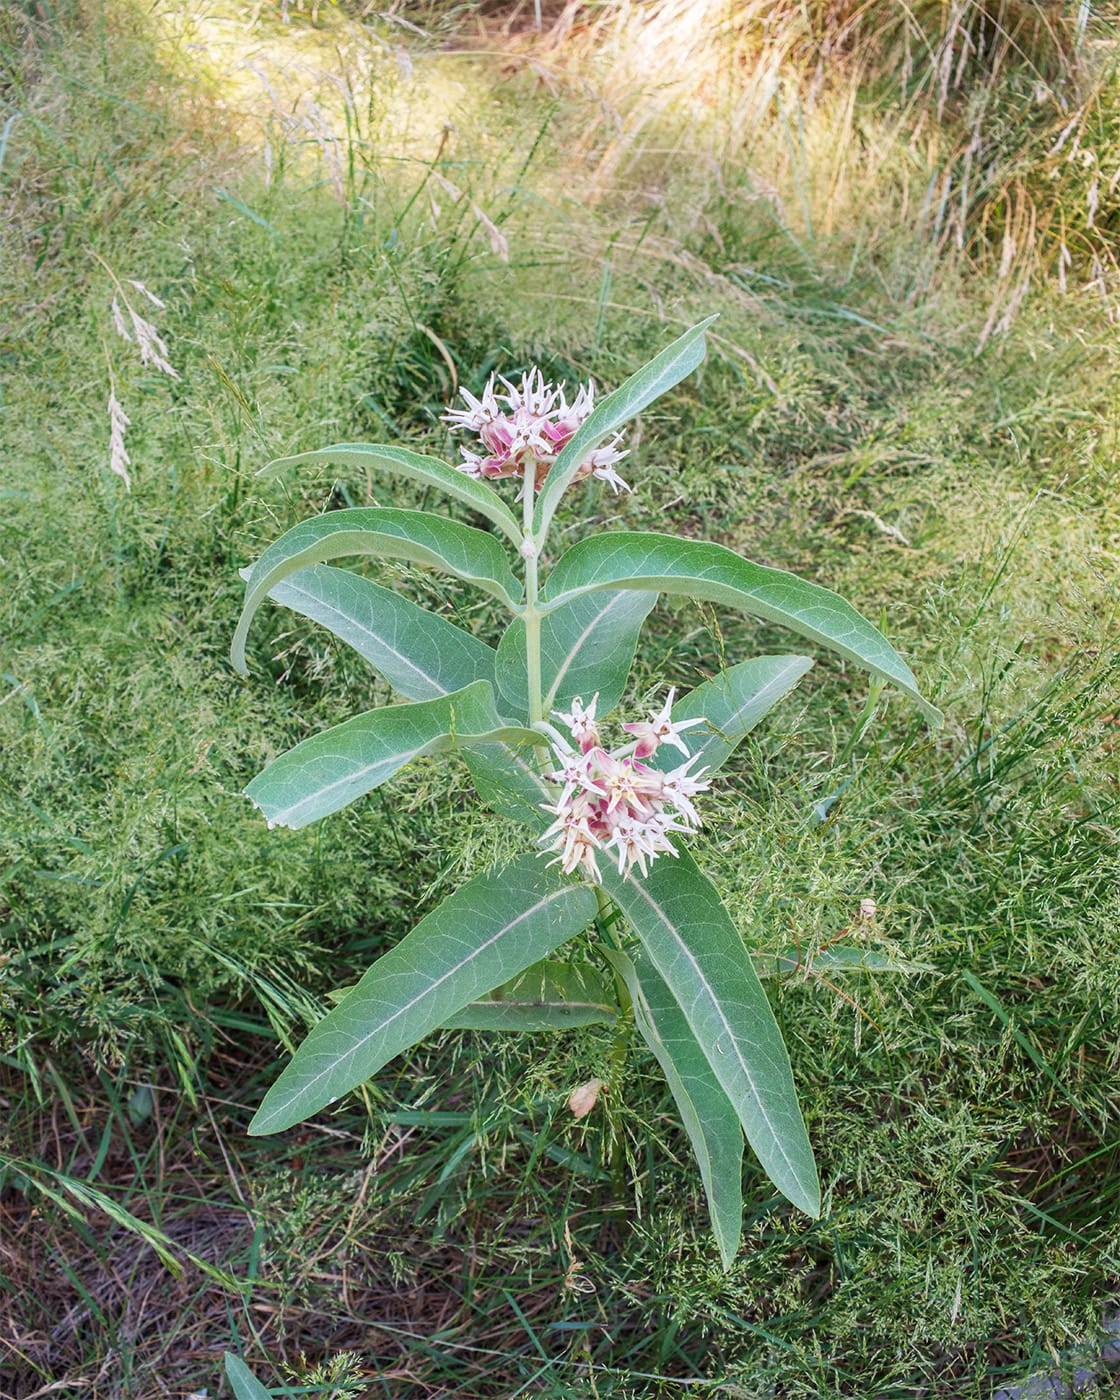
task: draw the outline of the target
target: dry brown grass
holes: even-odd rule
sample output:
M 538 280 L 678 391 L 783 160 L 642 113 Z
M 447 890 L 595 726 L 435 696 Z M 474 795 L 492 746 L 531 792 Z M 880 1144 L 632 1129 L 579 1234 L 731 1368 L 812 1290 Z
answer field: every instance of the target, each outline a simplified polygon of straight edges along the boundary
M 992 290 L 978 345 L 1007 330 L 1033 288 L 1046 279 L 1112 297 L 1120 277 L 1116 235 L 1120 226 L 1120 133 L 1115 117 L 1117 74 L 1115 36 L 1109 28 L 1085 29 L 1078 7 L 1024 0 L 920 0 L 844 0 L 807 4 L 792 0 L 662 0 L 646 5 L 609 5 L 592 10 L 573 0 L 561 9 L 545 9 L 541 31 L 533 28 L 531 6 L 493 7 L 480 29 L 480 47 L 504 47 L 547 83 L 583 101 L 585 120 L 569 142 L 573 171 L 586 201 L 662 205 L 681 236 L 703 234 L 704 204 L 763 209 L 798 247 L 837 245 L 837 257 L 912 229 L 923 261 L 948 266 L 956 261 L 990 278 Z M 692 228 L 673 206 L 691 207 Z

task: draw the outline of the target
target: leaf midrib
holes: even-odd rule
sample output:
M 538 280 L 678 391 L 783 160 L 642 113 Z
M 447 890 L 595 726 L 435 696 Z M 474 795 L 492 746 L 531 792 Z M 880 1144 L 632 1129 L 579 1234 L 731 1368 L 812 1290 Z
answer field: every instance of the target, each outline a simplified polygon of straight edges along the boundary
M 619 602 L 618 596 L 614 596 L 604 605 L 578 636 L 574 644 L 566 654 L 561 665 L 558 669 L 553 683 L 544 702 L 546 713 L 551 707 L 563 680 L 571 668 L 575 657 L 588 636 L 598 627 L 602 620 Z
M 283 814 L 272 817 L 273 822 L 285 825 L 292 814 L 310 805 L 317 805 L 338 789 L 359 781 L 364 781 L 367 775 L 389 765 L 403 766 L 410 758 L 423 756 L 425 750 L 431 751 L 430 747 L 451 736 L 445 733 L 421 745 L 411 746 L 398 753 L 384 756 L 355 770 L 327 785 L 318 787 L 313 794 L 284 809 Z M 321 762 L 333 757 L 346 758 L 345 753 L 316 755 L 314 761 Z
M 797 663 L 806 659 L 801 657 L 791 657 L 789 663 L 776 675 L 755 691 L 730 714 L 725 717 L 723 724 L 709 742 L 737 743 L 746 737 L 745 733 L 731 733 L 732 728 L 745 714 L 761 703 L 765 704 L 771 693 L 783 690 L 785 679 L 790 670 L 797 669 Z M 708 744 L 700 744 L 694 754 L 702 756 Z M 702 730 L 697 737 L 704 737 Z

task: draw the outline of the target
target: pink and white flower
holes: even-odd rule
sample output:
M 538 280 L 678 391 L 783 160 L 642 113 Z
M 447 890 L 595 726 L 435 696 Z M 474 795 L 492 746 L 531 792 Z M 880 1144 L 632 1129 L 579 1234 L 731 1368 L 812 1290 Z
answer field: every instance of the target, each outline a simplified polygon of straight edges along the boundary
M 540 839 L 568 874 L 580 867 L 595 883 L 602 881 L 596 855 L 603 851 L 624 875 L 636 864 L 645 876 L 649 863 L 661 854 L 678 854 L 668 835 L 698 828 L 701 820 L 690 799 L 710 785 L 690 769 L 694 761 L 678 737 L 681 730 L 703 721 L 699 719 L 673 723 L 669 717 L 672 691 L 665 707 L 645 724 L 623 726 L 630 731 L 640 731 L 639 742 L 610 753 L 602 747 L 594 719 L 597 695 L 586 709 L 577 697 L 568 714 L 555 713 L 579 746 L 578 752 L 558 735 L 552 745 L 560 767 L 545 775 L 547 781 L 563 785 L 558 802 L 541 806 L 556 819 Z M 686 762 L 667 773 L 644 762 L 665 741 L 685 751 Z
M 622 725 L 625 731 L 638 737 L 635 756 L 640 759 L 650 756 L 663 743 L 668 743 L 688 757 L 689 750 L 679 737 L 684 730 L 704 722 L 702 717 L 673 722 L 671 718 L 671 711 L 676 687 L 670 689 L 664 705 L 659 713 L 653 714 L 645 721 Z
M 595 407 L 593 383 L 582 384 L 570 405 L 562 386 L 545 383 L 538 367 L 524 374 L 518 386 L 503 377 L 492 375 L 480 399 L 464 388 L 459 391 L 467 407 L 445 411 L 441 419 L 454 430 L 467 430 L 478 436 L 483 452 L 461 447 L 462 462 L 457 467 L 467 475 L 481 479 L 520 478 L 523 482 L 531 472 L 535 491 L 540 489 L 554 461 Z M 592 451 L 580 465 L 574 480 L 593 477 L 607 482 L 615 492 L 630 489 L 613 468 L 628 452 L 619 449 L 622 434 L 616 433 L 608 442 Z M 504 393 L 495 388 L 496 380 L 504 389 Z
M 566 714 L 558 711 L 553 713 L 568 729 L 584 754 L 599 744 L 599 733 L 595 723 L 595 715 L 598 699 L 598 692 L 585 710 L 581 697 L 574 698 L 570 712 Z

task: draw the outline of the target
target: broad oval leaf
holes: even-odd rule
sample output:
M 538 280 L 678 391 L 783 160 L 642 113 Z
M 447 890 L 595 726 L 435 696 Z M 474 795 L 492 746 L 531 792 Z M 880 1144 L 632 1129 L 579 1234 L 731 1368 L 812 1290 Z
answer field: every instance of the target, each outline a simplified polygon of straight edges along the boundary
M 675 722 L 702 717 L 708 722 L 686 731 L 679 736 L 698 767 L 713 772 L 720 768 L 742 740 L 781 699 L 791 691 L 813 664 L 812 658 L 794 655 L 756 657 L 723 670 L 683 696 L 672 706 L 672 718 Z M 676 767 L 680 761 L 679 751 L 664 746 L 649 760 L 657 767 Z
M 456 625 L 360 575 L 321 564 L 297 571 L 269 590 L 268 598 L 318 623 L 352 647 L 402 695 L 415 702 L 439 698 L 479 680 L 494 681 L 495 650 Z
M 603 871 L 603 887 L 617 903 L 679 1007 L 722 1088 L 736 1110 L 750 1144 L 771 1181 L 792 1202 L 814 1218 L 820 1214 L 820 1190 L 815 1163 L 797 1098 L 785 1045 L 768 1000 L 741 939 L 712 885 L 684 850 L 675 858 L 656 859 L 647 878 L 635 870 L 622 877 L 613 869 Z
M 386 558 L 398 558 L 453 574 L 482 588 L 514 611 L 521 596 L 521 585 L 513 574 L 500 543 L 489 533 L 425 512 L 370 508 L 356 508 L 331 512 L 297 524 L 266 549 L 249 574 L 245 601 L 231 648 L 234 669 L 246 675 L 245 640 L 254 613 L 273 587 L 300 568 L 348 555 L 363 554 Z
M 477 747 L 463 745 L 462 756 L 470 772 L 480 799 L 494 811 L 541 831 L 549 824 L 549 820 L 540 805 L 556 801 L 557 791 L 544 783 L 534 762 L 533 751 L 527 747 L 514 751 L 500 743 Z
M 709 1208 L 710 1219 L 725 1271 L 731 1267 L 740 1242 L 743 1210 L 742 1187 L 744 1132 L 735 1109 L 722 1088 L 677 1003 L 649 961 L 639 953 L 634 959 L 617 950 L 604 949 L 604 953 L 623 979 L 631 996 L 636 1026 L 663 1071 L 696 1156 Z
M 283 1073 L 269 1091 L 248 1129 L 254 1136 L 279 1131 L 313 1115 L 372 1076 L 390 1060 L 440 1026 L 462 1008 L 513 977 L 583 930 L 594 918 L 597 900 L 589 888 L 562 883 L 537 855 L 524 855 L 463 885 L 372 966 L 344 1000 L 312 1029 Z
M 612 993 L 600 971 L 586 964 L 546 959 L 533 965 L 482 999 L 465 1006 L 442 1024 L 445 1029 L 520 1031 L 548 1031 L 592 1024 L 612 1024 L 615 1018 Z
M 620 532 L 582 539 L 558 560 L 543 592 L 548 608 L 562 607 L 581 595 L 596 589 L 654 589 L 730 606 L 786 626 L 898 686 L 917 703 L 932 726 L 941 724 L 941 713 L 921 696 L 911 670 L 881 633 L 844 600 L 830 590 L 786 572 L 753 563 L 723 546 L 653 533 Z
M 672 388 L 702 363 L 705 355 L 705 332 L 719 316 L 712 316 L 688 330 L 600 402 L 569 441 L 550 469 L 536 504 L 532 530 L 538 545 L 542 545 L 559 502 L 580 466 L 597 446 L 649 404 Z
M 316 735 L 278 757 L 244 789 L 270 823 L 298 829 L 336 811 L 388 780 L 407 763 L 422 755 L 454 749 L 463 744 L 532 742 L 540 738 L 533 731 L 502 725 L 496 713 L 490 683 L 481 680 L 451 695 L 430 701 L 377 708 Z
M 380 469 L 435 488 L 463 502 L 492 521 L 518 546 L 522 540 L 521 530 L 512 512 L 487 483 L 468 476 L 442 460 L 391 445 L 342 443 L 270 461 L 257 476 L 275 476 L 288 466 L 307 463 L 340 463 L 365 469 Z
M 576 696 L 589 701 L 598 692 L 600 717 L 610 713 L 624 693 L 642 624 L 658 598 L 657 592 L 624 591 L 588 593 L 549 613 L 541 622 L 541 670 L 545 713 L 569 706 Z M 524 621 L 516 617 L 499 642 L 496 664 L 497 686 L 504 700 L 518 713 L 528 713 L 527 662 Z

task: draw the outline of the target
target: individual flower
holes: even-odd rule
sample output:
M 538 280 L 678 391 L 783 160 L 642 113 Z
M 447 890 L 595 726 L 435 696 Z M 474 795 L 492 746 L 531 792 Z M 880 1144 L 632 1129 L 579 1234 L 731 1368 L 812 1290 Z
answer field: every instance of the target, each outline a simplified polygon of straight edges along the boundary
M 639 737 L 634 756 L 640 759 L 650 756 L 663 743 L 668 743 L 688 757 L 689 751 L 678 735 L 685 730 L 705 721 L 701 718 L 688 719 L 674 723 L 670 717 L 676 687 L 670 689 L 662 710 L 645 721 L 622 725 L 623 730 Z
M 597 692 L 588 707 L 584 708 L 581 697 L 573 699 L 571 711 L 566 714 L 555 710 L 554 714 L 568 729 L 584 754 L 599 743 L 599 734 L 595 724 L 595 715 L 598 699 Z
M 520 478 L 523 483 L 531 475 L 535 491 L 541 489 L 550 467 L 594 408 L 594 386 L 590 382 L 580 387 L 573 401 L 568 403 L 563 387 L 546 383 L 539 368 L 535 367 L 524 374 L 518 386 L 503 377 L 492 374 L 480 399 L 464 388 L 459 391 L 467 407 L 445 411 L 441 419 L 453 429 L 475 433 L 482 451 L 462 445 L 458 470 L 478 479 Z M 590 476 L 607 482 L 615 492 L 630 489 L 613 468 L 628 452 L 619 448 L 622 436 L 617 432 L 607 443 L 590 452 L 577 470 L 574 481 Z
M 586 709 L 578 697 L 567 714 L 553 712 L 579 747 L 577 752 L 558 734 L 552 746 L 560 767 L 544 776 L 548 782 L 563 785 L 558 802 L 541 806 L 556 819 L 540 839 L 567 874 L 581 868 L 596 884 L 601 882 L 597 853 L 605 853 L 623 875 L 636 865 L 645 876 L 650 862 L 662 854 L 678 854 L 668 836 L 698 828 L 701 820 L 690 799 L 710 784 L 690 770 L 694 761 L 678 737 L 681 730 L 703 721 L 699 719 L 674 723 L 669 719 L 672 691 L 665 706 L 647 722 L 623 727 L 639 734 L 639 742 L 610 753 L 602 747 L 594 719 L 597 695 Z M 687 761 L 667 773 L 644 762 L 663 743 L 671 743 L 685 752 Z

